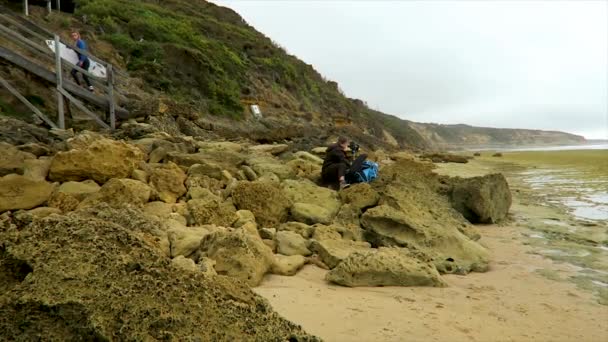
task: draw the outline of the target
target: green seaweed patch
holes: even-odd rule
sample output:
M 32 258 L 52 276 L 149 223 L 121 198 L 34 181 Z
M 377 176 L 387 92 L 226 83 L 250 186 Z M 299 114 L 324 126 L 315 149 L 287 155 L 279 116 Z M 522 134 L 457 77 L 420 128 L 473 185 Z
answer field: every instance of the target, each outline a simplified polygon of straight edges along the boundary
M 1 100 L 0 98 L 0 115 L 5 116 L 12 117 L 20 119 L 26 119 L 32 116 L 30 115 L 32 114 L 22 112 L 16 109 L 15 107 L 8 103 Z
M 548 279 L 555 281 L 562 281 L 565 279 L 561 277 L 560 277 L 559 273 L 556 271 L 552 269 L 539 269 L 534 272 Z
M 597 272 L 590 272 L 586 274 L 579 274 L 575 276 L 570 277 L 570 281 L 577 285 L 578 288 L 592 292 L 596 298 L 599 304 L 608 305 L 608 274 L 601 274 Z

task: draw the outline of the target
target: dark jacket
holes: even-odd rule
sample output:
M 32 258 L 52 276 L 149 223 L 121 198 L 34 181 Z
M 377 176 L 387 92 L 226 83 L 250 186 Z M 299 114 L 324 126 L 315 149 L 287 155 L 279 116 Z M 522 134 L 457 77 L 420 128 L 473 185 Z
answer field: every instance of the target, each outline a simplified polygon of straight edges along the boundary
M 334 143 L 327 148 L 322 170 L 325 170 L 332 165 L 338 164 L 342 163 L 346 165 L 346 169 L 350 167 L 350 163 L 346 156 L 345 152 L 338 144 Z

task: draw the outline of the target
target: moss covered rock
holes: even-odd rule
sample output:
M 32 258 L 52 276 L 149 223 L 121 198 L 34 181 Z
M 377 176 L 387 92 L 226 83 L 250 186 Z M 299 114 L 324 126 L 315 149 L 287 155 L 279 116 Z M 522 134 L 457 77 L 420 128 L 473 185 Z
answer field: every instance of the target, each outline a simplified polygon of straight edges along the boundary
M 457 179 L 451 192 L 451 199 L 453 207 L 472 223 L 494 223 L 506 218 L 512 202 L 511 193 L 507 182 L 503 174 L 492 174 L 479 177 L 475 177 L 463 179 Z
M 245 182 L 239 182 L 232 192 L 232 197 L 237 208 L 251 211 L 254 215 L 258 224 L 264 227 L 274 227 L 287 220 L 288 214 L 288 210 L 291 205 L 289 200 L 277 186 L 269 182 Z
M 341 285 L 352 287 L 363 286 L 432 286 L 441 287 L 446 285 L 432 263 L 426 262 L 414 255 L 406 249 L 402 248 L 381 248 L 377 249 L 357 252 L 351 254 L 326 275 L 326 279 L 331 282 Z

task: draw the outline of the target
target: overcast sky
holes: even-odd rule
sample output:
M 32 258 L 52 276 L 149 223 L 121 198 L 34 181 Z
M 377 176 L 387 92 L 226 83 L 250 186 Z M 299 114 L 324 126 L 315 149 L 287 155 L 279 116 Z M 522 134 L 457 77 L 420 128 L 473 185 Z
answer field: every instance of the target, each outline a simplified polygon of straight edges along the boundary
M 464 123 L 479 126 L 559 130 L 583 135 L 589 138 L 608 138 L 608 0 L 544 1 L 520 0 L 498 1 L 337 1 L 285 0 L 266 1 L 250 0 L 216 0 L 215 3 L 232 8 L 250 24 L 307 63 L 311 64 L 328 79 L 337 81 L 347 96 L 364 100 L 372 108 L 407 119 L 422 122 L 449 123 Z

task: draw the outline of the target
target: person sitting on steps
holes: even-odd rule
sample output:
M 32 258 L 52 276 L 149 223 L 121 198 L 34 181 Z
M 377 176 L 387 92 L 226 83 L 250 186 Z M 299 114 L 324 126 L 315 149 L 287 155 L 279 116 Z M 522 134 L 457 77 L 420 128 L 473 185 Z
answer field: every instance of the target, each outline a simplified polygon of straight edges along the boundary
M 351 165 L 346 155 L 346 150 L 349 143 L 348 137 L 340 136 L 336 143 L 332 144 L 327 148 L 321 174 L 323 182 L 330 185 L 333 188 L 343 189 L 348 186 L 345 180 L 346 174 Z
M 87 50 L 87 46 L 85 42 L 77 31 L 71 32 L 71 36 L 74 41 L 75 46 L 84 52 Z M 90 61 L 87 55 L 78 51 L 76 51 L 79 58 L 77 65 L 86 71 L 88 71 L 90 65 Z M 83 78 L 88 87 L 88 90 L 92 92 L 94 91 L 94 87 L 91 84 L 89 79 L 86 74 L 82 73 Z M 78 72 L 75 68 L 71 70 L 71 74 L 78 85 L 80 85 L 80 82 L 78 78 Z

